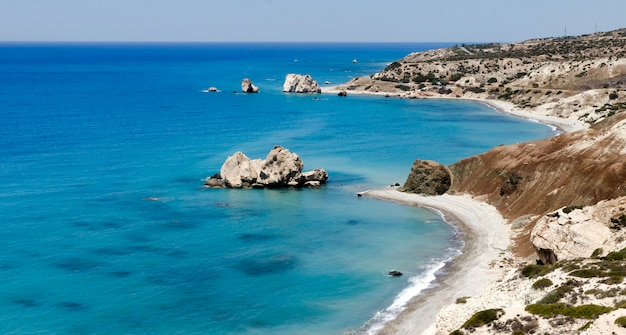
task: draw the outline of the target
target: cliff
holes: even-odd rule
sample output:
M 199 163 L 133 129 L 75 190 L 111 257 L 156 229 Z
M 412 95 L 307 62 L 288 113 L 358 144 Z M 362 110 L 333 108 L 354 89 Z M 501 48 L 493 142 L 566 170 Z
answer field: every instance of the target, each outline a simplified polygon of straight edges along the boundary
M 449 192 L 454 193 L 468 193 L 480 196 L 493 205 L 511 222 L 530 215 L 533 219 L 518 239 L 517 254 L 527 256 L 534 251 L 530 243 L 530 231 L 539 217 L 563 207 L 572 205 L 583 206 L 593 205 L 602 200 L 611 199 L 626 195 L 626 114 L 619 114 L 593 125 L 590 129 L 564 134 L 548 139 L 514 145 L 497 147 L 483 154 L 462 160 L 449 166 L 453 179 Z

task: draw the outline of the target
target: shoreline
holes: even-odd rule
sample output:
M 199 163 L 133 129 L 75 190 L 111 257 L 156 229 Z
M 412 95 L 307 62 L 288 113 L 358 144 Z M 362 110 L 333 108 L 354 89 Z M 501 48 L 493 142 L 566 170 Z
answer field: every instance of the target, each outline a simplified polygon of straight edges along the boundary
M 589 128 L 589 124 L 576 120 L 565 119 L 557 117 L 544 115 L 520 108 L 509 102 L 498 100 L 473 97 L 453 97 L 437 95 L 431 96 L 419 96 L 420 99 L 459 100 L 472 101 L 486 105 L 492 108 L 498 112 L 548 125 L 554 127 L 557 134 L 572 132 Z M 349 91 L 348 94 L 370 96 L 395 97 L 403 99 L 412 98 L 414 96 L 405 96 L 397 92 L 377 92 L 355 91 Z M 338 86 L 327 86 L 322 88 L 322 94 L 337 94 L 343 90 Z
M 513 243 L 511 225 L 496 208 L 470 195 L 456 195 L 426 196 L 400 192 L 393 188 L 363 191 L 362 195 L 386 201 L 393 201 L 406 205 L 418 206 L 439 211 L 444 221 L 458 228 L 464 244 L 461 253 L 448 262 L 435 273 L 435 278 L 428 287 L 410 299 L 399 314 L 379 327 L 366 329 L 367 334 L 388 335 L 407 335 L 412 334 L 432 335 L 447 334 L 461 327 L 476 311 L 496 306 L 521 308 L 517 299 L 497 293 L 498 284 L 508 277 L 516 276 L 518 265 L 528 260 L 514 257 L 510 249 Z M 463 97 L 425 96 L 424 99 L 463 100 L 484 104 L 498 112 L 540 123 L 553 127 L 556 135 L 586 129 L 589 125 L 579 121 L 543 115 L 522 109 L 509 102 L 473 97 Z M 352 91 L 351 94 L 408 98 L 397 93 Z M 322 94 L 335 94 L 341 91 L 337 86 L 323 87 Z M 467 298 L 467 303 L 458 304 L 458 298 Z
M 511 244 L 510 227 L 506 221 L 494 207 L 467 195 L 425 196 L 400 192 L 393 188 L 362 192 L 363 196 L 433 209 L 440 211 L 445 221 L 457 227 L 461 232 L 464 244 L 461 254 L 455 257 L 435 274 L 436 278 L 429 287 L 410 299 L 396 318 L 384 324 L 380 329 L 376 329 L 374 334 L 386 335 L 397 334 L 437 334 L 438 326 L 445 325 L 454 331 L 474 313 L 462 312 L 467 309 L 441 314 L 445 308 L 457 306 L 468 306 L 464 304 L 455 304 L 456 299 L 464 297 L 474 297 L 487 293 L 489 289 L 504 277 L 507 260 L 513 257 L 509 250 Z

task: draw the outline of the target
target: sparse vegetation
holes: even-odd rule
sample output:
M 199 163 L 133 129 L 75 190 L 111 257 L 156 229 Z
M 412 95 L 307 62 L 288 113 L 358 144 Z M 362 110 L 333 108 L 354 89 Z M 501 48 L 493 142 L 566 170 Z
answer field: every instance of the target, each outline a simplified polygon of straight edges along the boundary
M 557 288 L 548 293 L 545 297 L 538 301 L 538 304 L 553 304 L 558 302 L 574 289 L 569 286 L 565 285 Z
M 626 328 L 626 316 L 622 316 L 622 317 L 617 318 L 614 323 L 619 326 L 625 328 Z
M 542 290 L 546 288 L 550 287 L 554 285 L 552 281 L 550 279 L 546 278 L 541 278 L 533 283 L 532 288 L 536 290 Z
M 591 304 L 576 306 L 569 306 L 563 303 L 555 303 L 553 304 L 535 304 L 529 305 L 524 309 L 532 314 L 539 315 L 546 317 L 553 317 L 560 315 L 581 319 L 594 319 L 603 314 L 608 313 L 614 310 L 614 308 Z
M 570 206 L 566 206 L 568 207 L 563 208 L 563 213 L 568 214 L 574 210 L 577 209 L 581 209 L 585 206 L 577 205 L 572 205 Z
M 546 275 L 554 270 L 553 266 L 545 265 L 532 264 L 524 266 L 521 270 L 521 274 L 526 277 L 529 278 L 535 278 Z
M 500 318 L 500 316 L 505 312 L 501 309 L 489 309 L 481 311 L 476 313 L 468 320 L 462 325 L 462 328 L 467 329 L 479 327 L 490 324 L 492 322 Z
M 470 297 L 459 297 L 461 298 L 457 298 L 456 301 L 457 304 L 463 304 L 467 303 L 467 299 Z

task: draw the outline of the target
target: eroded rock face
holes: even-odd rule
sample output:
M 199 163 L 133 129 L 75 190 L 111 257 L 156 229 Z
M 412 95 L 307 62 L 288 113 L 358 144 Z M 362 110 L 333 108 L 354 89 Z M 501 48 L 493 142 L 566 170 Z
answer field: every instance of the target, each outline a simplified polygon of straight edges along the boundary
M 258 188 L 269 187 L 273 188 L 284 187 L 318 187 L 328 179 L 328 173 L 323 169 L 317 169 L 307 172 L 302 172 L 304 164 L 298 155 L 280 146 L 275 146 L 269 153 L 265 159 L 260 159 L 252 160 L 240 151 L 228 157 L 220 170 L 220 174 L 212 176 L 205 181 L 205 185 L 209 187 L 219 187 L 240 188 L 245 187 Z
M 409 175 L 404 185 L 400 190 L 405 192 L 429 195 L 440 195 L 445 193 L 450 188 L 451 182 L 451 175 L 447 168 L 442 164 L 432 161 L 418 159 L 414 162 Z
M 257 182 L 264 185 L 273 187 L 296 186 L 298 185 L 300 176 L 304 165 L 299 156 L 280 146 L 275 146 L 270 152 L 266 158 L 261 168 Z
M 319 85 L 310 75 L 294 74 L 287 74 L 285 80 L 283 87 L 283 92 L 304 93 L 321 93 L 321 89 Z
M 259 168 L 257 167 L 261 164 L 260 160 L 253 161 L 240 151 L 228 157 L 220 170 L 220 175 L 226 187 L 239 188 L 249 185 L 257 181 Z
M 595 205 L 569 211 L 563 208 L 542 217 L 531 231 L 531 241 L 543 263 L 552 263 L 563 260 L 590 257 L 598 248 L 603 250 L 597 256 L 602 256 L 611 251 L 619 250 L 626 246 L 626 222 L 624 214 L 626 210 L 626 196 L 611 200 L 602 201 Z
M 252 82 L 249 78 L 244 78 L 242 81 L 241 86 L 242 92 L 245 93 L 257 93 L 259 92 L 259 88 L 255 85 Z

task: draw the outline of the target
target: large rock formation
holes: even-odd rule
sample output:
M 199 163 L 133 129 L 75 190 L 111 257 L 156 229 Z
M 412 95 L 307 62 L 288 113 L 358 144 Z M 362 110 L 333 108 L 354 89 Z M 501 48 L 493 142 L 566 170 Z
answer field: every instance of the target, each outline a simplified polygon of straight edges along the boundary
M 321 93 L 321 88 L 317 82 L 308 74 L 304 75 L 298 74 L 287 74 L 285 80 L 283 87 L 283 92 L 304 93 Z
M 228 157 L 220 170 L 220 174 L 207 178 L 205 185 L 211 187 L 225 187 L 234 188 L 251 187 L 256 188 L 269 187 L 273 188 L 282 187 L 318 187 L 328 179 L 328 175 L 326 171 L 322 169 L 317 169 L 307 172 L 302 172 L 304 164 L 298 155 L 280 146 L 275 146 L 269 153 L 265 160 L 261 159 L 252 160 L 240 151 Z
M 440 195 L 446 192 L 449 188 L 451 184 L 451 178 L 450 173 L 444 165 L 433 161 L 423 160 L 418 159 L 413 164 L 409 175 L 404 185 L 400 190 L 406 192 L 430 195 Z
M 259 88 L 255 85 L 252 82 L 249 78 L 244 78 L 242 81 L 241 86 L 242 92 L 245 93 L 257 93 L 259 92 Z
M 602 256 L 611 251 L 619 250 L 626 247 L 626 197 L 621 197 L 617 199 L 602 201 L 595 205 L 580 208 L 574 207 L 566 207 L 542 217 L 536 224 L 531 233 L 531 240 L 541 259 L 545 263 L 552 263 L 556 261 L 590 257 L 595 251 L 598 256 Z

